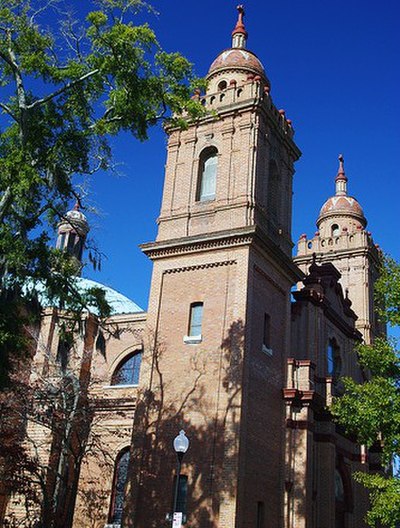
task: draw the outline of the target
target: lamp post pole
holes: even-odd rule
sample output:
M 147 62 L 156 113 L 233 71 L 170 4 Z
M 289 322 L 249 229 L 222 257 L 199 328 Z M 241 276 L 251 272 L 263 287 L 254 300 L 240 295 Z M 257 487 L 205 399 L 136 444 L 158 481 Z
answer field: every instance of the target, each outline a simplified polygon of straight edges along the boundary
M 180 473 L 181 469 L 182 461 L 184 455 L 188 449 L 189 445 L 189 441 L 185 434 L 185 433 L 182 429 L 174 440 L 173 444 L 177 457 L 177 462 L 176 479 L 174 491 L 173 509 L 172 513 L 171 526 L 173 528 L 178 528 L 174 523 L 178 497 L 179 487 Z

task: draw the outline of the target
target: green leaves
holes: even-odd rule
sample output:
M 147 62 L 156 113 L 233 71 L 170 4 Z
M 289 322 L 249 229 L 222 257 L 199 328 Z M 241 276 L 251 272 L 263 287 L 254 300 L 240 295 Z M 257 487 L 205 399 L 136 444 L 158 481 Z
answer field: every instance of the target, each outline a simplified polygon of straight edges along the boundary
M 370 526 L 385 526 L 389 528 L 396 528 L 400 520 L 400 480 L 394 477 L 386 476 L 379 474 L 372 474 L 356 473 L 354 476 L 355 480 L 359 482 L 370 490 L 370 498 L 371 508 L 367 515 L 367 521 Z
M 2 132 L 0 140 L 0 314 L 11 308 L 13 318 L 20 321 L 19 331 L 23 333 L 25 305 L 33 299 L 34 291 L 28 296 L 23 287 L 31 277 L 45 285 L 48 294 L 58 306 L 66 305 L 80 313 L 84 306 L 96 305 L 104 316 L 110 313 L 100 292 L 91 292 L 89 299 L 73 289 L 71 279 L 76 273 L 76 262 L 68 256 L 49 248 L 49 242 L 54 236 L 54 229 L 78 194 L 76 183 L 100 170 L 107 170 L 112 162 L 108 139 L 122 130 L 141 140 L 147 139 L 149 128 L 164 119 L 184 127 L 186 117 L 194 120 L 204 111 L 200 103 L 190 98 L 196 81 L 190 63 L 178 53 L 167 53 L 162 50 L 153 31 L 147 24 L 134 24 L 137 11 L 149 7 L 140 0 L 101 0 L 93 3 L 95 8 L 84 20 L 65 19 L 55 7 L 56 0 L 44 4 L 38 0 L 0 0 L 0 84 L 7 87 L 0 102 Z M 9 333 L 6 321 L 0 329 L 0 352 L 4 352 L 3 357 L 22 346 L 15 328 Z M 15 302 L 10 304 L 10 291 Z M 51 16 L 52 24 L 48 29 L 48 21 Z
M 397 326 L 400 325 L 400 265 L 388 256 L 385 256 L 381 270 L 381 274 L 379 279 L 376 284 L 376 290 L 379 314 L 382 320 L 393 326 Z
M 358 443 L 363 444 L 370 448 L 375 446 L 379 447 L 381 464 L 393 467 L 395 477 L 389 471 L 384 474 L 372 474 L 357 473 L 354 478 L 370 490 L 371 507 L 366 518 L 370 526 L 384 526 L 395 528 L 400 521 L 400 480 L 398 476 L 398 462 L 400 455 L 400 360 L 396 340 L 379 337 L 370 345 L 361 344 L 357 349 L 359 362 L 365 373 L 365 381 L 359 384 L 348 378 L 344 379 L 345 392 L 342 397 L 335 398 L 332 408 L 332 413 L 349 434 L 354 435 Z M 386 257 L 383 263 L 380 277 L 376 284 L 377 302 L 383 320 L 397 326 L 400 321 L 400 267 L 393 259 Z

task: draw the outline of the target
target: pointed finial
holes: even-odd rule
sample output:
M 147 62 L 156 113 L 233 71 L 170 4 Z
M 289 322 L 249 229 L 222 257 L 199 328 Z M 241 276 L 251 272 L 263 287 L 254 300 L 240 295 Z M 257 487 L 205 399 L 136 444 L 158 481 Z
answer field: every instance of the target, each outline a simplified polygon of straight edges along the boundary
M 338 158 L 339 162 L 339 168 L 337 173 L 336 180 L 341 179 L 347 181 L 347 178 L 345 174 L 344 167 L 344 158 L 342 154 L 340 154 Z
M 245 48 L 246 44 L 247 34 L 244 24 L 243 20 L 245 13 L 243 4 L 237 6 L 238 15 L 238 19 L 235 27 L 232 33 L 232 48 Z
M 340 154 L 338 158 L 339 162 L 339 166 L 337 174 L 335 180 L 336 195 L 339 196 L 346 196 L 347 194 L 347 182 L 348 180 L 345 173 L 344 166 L 344 158 L 342 154 Z
M 73 208 L 73 210 L 78 211 L 80 210 L 80 204 L 78 199 L 77 199 Z

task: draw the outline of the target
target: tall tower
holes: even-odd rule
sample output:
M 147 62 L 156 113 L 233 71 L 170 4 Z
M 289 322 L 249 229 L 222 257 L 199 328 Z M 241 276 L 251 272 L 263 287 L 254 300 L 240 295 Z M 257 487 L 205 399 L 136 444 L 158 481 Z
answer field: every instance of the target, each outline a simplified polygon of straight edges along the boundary
M 348 179 L 345 173 L 343 156 L 339 155 L 339 167 L 335 180 L 335 195 L 329 198 L 322 207 L 317 222 L 317 231 L 312 239 L 308 240 L 306 235 L 302 235 L 298 243 L 298 252 L 295 261 L 306 274 L 315 253 L 317 262 L 332 262 L 342 275 L 340 281 L 352 301 L 352 308 L 358 317 L 356 328 L 362 333 L 365 343 L 370 343 L 376 335 L 385 330 L 376 317 L 374 302 L 374 284 L 377 279 L 380 260 L 379 251 L 373 242 L 371 233 L 366 231 L 367 221 L 360 205 L 356 199 L 348 195 L 347 186 Z
M 58 233 L 56 247 L 67 252 L 76 259 L 78 270 L 80 273 L 82 259 L 82 255 L 87 235 L 90 229 L 86 216 L 80 210 L 79 202 L 77 201 L 73 209 L 67 212 L 64 217 L 58 225 Z
M 261 62 L 254 53 L 248 50 L 243 8 L 239 6 L 239 16 L 232 34 L 232 46 L 218 55 L 208 71 L 208 90 L 201 100 L 208 114 L 185 129 L 170 128 L 164 188 L 157 240 L 141 247 L 154 263 L 148 314 L 148 322 L 153 338 L 144 353 L 141 379 L 146 389 L 138 399 L 134 428 L 132 480 L 126 516 L 134 519 L 134 528 L 159 527 L 171 509 L 174 459 L 171 440 L 183 428 L 192 443 L 185 457 L 179 487 L 178 505 L 190 526 L 227 528 L 262 525 L 264 516 L 271 528 L 281 526 L 283 488 L 284 412 L 282 394 L 290 331 L 290 288 L 301 277 L 291 258 L 292 177 L 300 152 L 294 142 L 291 122 L 272 103 L 270 83 Z

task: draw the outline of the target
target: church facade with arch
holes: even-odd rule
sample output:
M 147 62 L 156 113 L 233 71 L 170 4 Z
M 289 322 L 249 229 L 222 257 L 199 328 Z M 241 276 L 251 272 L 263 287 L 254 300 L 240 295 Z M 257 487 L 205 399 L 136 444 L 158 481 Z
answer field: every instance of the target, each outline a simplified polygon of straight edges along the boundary
M 31 376 L 53 378 L 72 371 L 82 383 L 75 409 L 89 409 L 69 429 L 69 451 L 60 450 L 48 429 L 36 422 L 26 427 L 39 456 L 48 470 L 47 493 L 60 499 L 57 526 L 80 528 L 158 528 L 171 525 L 176 459 L 171 443 L 180 430 L 184 430 L 190 442 L 179 476 L 177 507 L 185 527 L 195 528 L 362 528 L 368 505 L 366 490 L 351 479 L 352 472 L 377 470 L 376 456 L 354 442 L 333 420 L 329 410 L 332 398 L 343 393 L 342 375 L 362 382 L 367 375 L 360 369 L 354 347 L 362 341 L 369 343 L 384 330 L 375 316 L 374 284 L 378 276 L 380 253 L 366 228 L 367 222 L 360 204 L 350 194 L 342 155 L 337 170 L 332 162 L 334 193 L 322 206 L 313 238 L 302 235 L 292 258 L 292 181 L 300 151 L 295 142 L 292 122 L 273 104 L 270 81 L 258 57 L 249 49 L 241 6 L 230 48 L 221 52 L 209 68 L 206 94 L 195 93 L 208 112 L 185 130 L 169 127 L 164 188 L 156 240 L 142 245 L 142 251 L 154 262 L 148 312 L 110 288 L 104 288 L 113 313 L 102 325 L 95 314 L 84 315 L 84 331 L 73 336 L 73 343 L 65 344 L 58 329 L 66 313 L 47 305 L 38 336 Z M 60 225 L 58 245 L 80 258 L 88 227 L 84 215 L 76 208 L 67 222 Z M 23 519 L 25 504 L 18 495 L 4 499 L 3 520 Z M 82 288 L 90 288 L 92 281 L 80 278 Z

